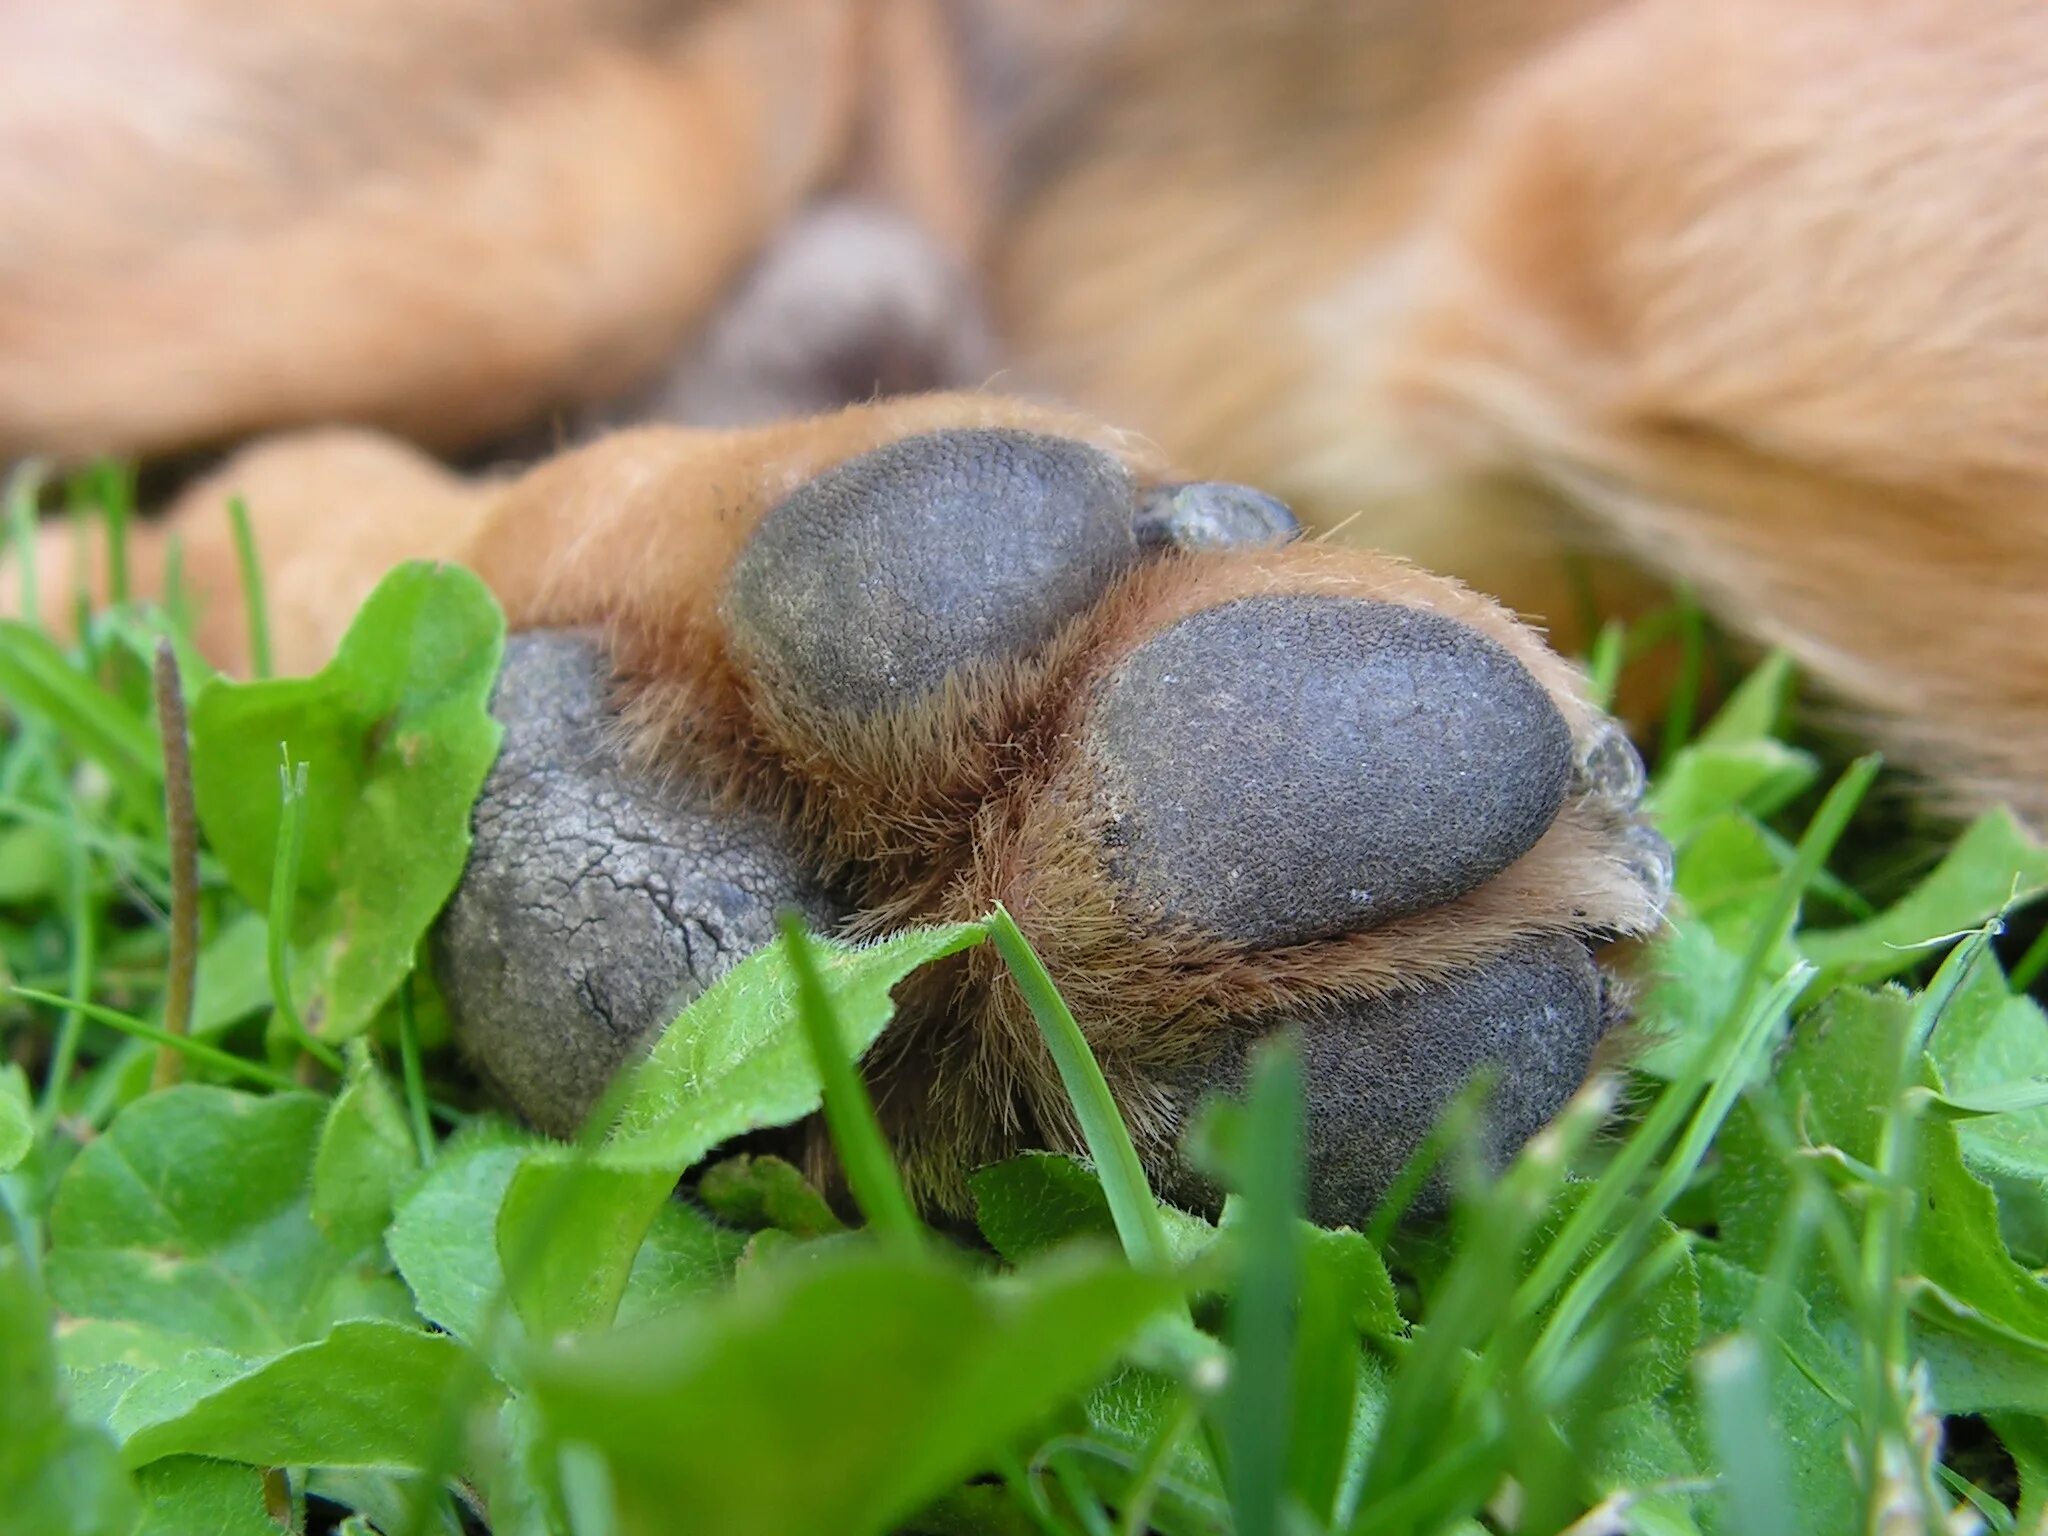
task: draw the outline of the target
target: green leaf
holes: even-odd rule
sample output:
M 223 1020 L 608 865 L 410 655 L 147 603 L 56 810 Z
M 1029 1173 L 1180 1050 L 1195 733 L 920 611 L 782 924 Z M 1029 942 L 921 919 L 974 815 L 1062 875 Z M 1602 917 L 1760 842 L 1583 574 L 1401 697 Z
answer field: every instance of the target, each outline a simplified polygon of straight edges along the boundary
M 66 869 L 66 841 L 55 825 L 35 821 L 0 829 L 0 906 L 29 906 L 39 902 L 55 902 L 63 889 Z
M 795 1166 L 780 1158 L 768 1155 L 742 1154 L 716 1162 L 706 1169 L 697 1185 L 696 1196 L 722 1220 L 732 1225 L 752 1229 L 771 1227 L 802 1237 L 814 1237 L 844 1230 L 844 1225 L 826 1201 Z
M 497 1324 L 504 1334 L 499 1348 L 485 1350 L 486 1316 L 504 1282 L 494 1234 L 499 1209 L 515 1173 L 537 1142 L 526 1134 L 499 1125 L 466 1131 L 443 1146 L 432 1168 L 400 1198 L 385 1242 L 421 1316 L 497 1361 L 519 1336 L 518 1320 L 508 1312 Z
M 1984 964 L 1958 992 L 1930 1043 L 1930 1052 L 1950 1098 L 1969 1103 L 2048 1076 L 2048 1015 L 2030 998 L 2012 995 L 1995 965 Z M 1958 1143 L 1967 1167 L 1996 1192 L 2004 1237 L 2017 1256 L 2034 1267 L 2048 1262 L 2048 1107 L 2031 1107 L 1971 1120 L 1957 1126 Z
M 485 1354 L 503 1376 L 524 1342 L 519 1319 L 507 1306 L 496 1319 L 496 1337 L 489 1337 L 489 1314 L 505 1283 L 495 1238 L 497 1215 L 520 1164 L 545 1143 L 510 1128 L 487 1126 L 445 1144 L 432 1169 L 403 1195 L 385 1240 L 422 1316 Z M 618 1310 L 621 1324 L 673 1311 L 729 1281 L 745 1242 L 745 1234 L 721 1228 L 690 1207 L 671 1200 L 658 1211 L 633 1262 Z
M 269 1005 L 272 999 L 266 965 L 266 923 L 258 913 L 243 911 L 237 912 L 202 949 L 197 964 L 197 983 L 191 1029 L 193 1036 L 208 1039 Z
M 123 1458 L 134 1467 L 174 1453 L 202 1454 L 258 1465 L 412 1468 L 441 1433 L 451 1408 L 448 1394 L 469 1352 L 458 1340 L 379 1320 L 339 1323 L 326 1338 L 283 1352 L 219 1384 L 180 1411 L 134 1431 L 123 1448 Z
M 499 1216 L 498 1243 L 522 1318 L 542 1336 L 597 1325 L 613 1315 L 645 1232 L 681 1175 L 713 1149 L 743 1132 L 795 1122 L 819 1107 L 822 1089 L 797 1023 L 795 977 L 779 940 L 740 964 L 668 1027 L 624 1085 L 611 1133 L 594 1153 L 537 1154 L 520 1167 Z M 980 942 L 986 933 L 978 923 L 909 930 L 868 946 L 814 942 L 826 993 L 856 1059 L 873 1043 L 893 1014 L 892 988 L 920 966 Z
M 746 1234 L 721 1227 L 693 1207 L 671 1200 L 661 1208 L 636 1256 L 614 1321 L 621 1328 L 679 1310 L 707 1295 L 714 1294 L 731 1281 L 747 1241 Z
M 1924 1116 L 1915 1133 L 1917 1157 L 1906 1181 L 1914 1194 L 1907 1271 L 1918 1335 L 1916 1346 L 1933 1373 L 1937 1403 L 1945 1413 L 2048 1408 L 2048 1289 L 2005 1249 L 1994 1193 L 1965 1166 L 1955 1121 Z M 1895 1058 L 1898 1032 L 1908 1028 L 1915 1004 L 1903 993 L 1842 990 L 1802 1023 L 1777 1071 L 1803 1137 L 1840 1166 L 1852 1199 L 1867 1197 L 1855 1168 L 1873 1166 L 1890 1089 L 1887 1063 Z M 1724 1251 L 1754 1268 L 1763 1269 L 1788 1197 L 1790 1175 L 1763 1138 L 1746 1128 L 1723 1138 L 1725 1191 L 1721 1228 Z M 1854 1337 L 1849 1305 L 1823 1271 L 1802 1280 L 1818 1328 L 1831 1337 Z M 1939 1088 L 1932 1065 L 1922 1058 L 1921 1085 Z
M 2040 1532 L 2048 1518 L 2048 1425 L 2039 1418 L 2011 1414 L 1989 1415 L 1989 1421 L 2013 1459 L 2019 1478 L 2020 1496 L 2015 1529 L 2025 1532 Z
M 1823 983 L 1845 980 L 1868 983 L 1894 976 L 1928 959 L 1927 942 L 1978 926 L 2011 904 L 2028 902 L 2048 890 L 2048 848 L 2020 825 L 2010 812 L 2001 808 L 1982 814 L 1919 885 L 1889 909 L 1862 923 L 1799 936 L 1800 949 L 1825 972 Z
M 416 946 L 459 878 L 469 845 L 468 814 L 496 751 L 500 731 L 486 709 L 502 651 L 503 618 L 481 582 L 459 567 L 410 564 L 389 574 L 365 603 L 329 665 L 313 677 L 245 683 L 217 680 L 202 689 L 192 708 L 194 774 L 199 814 L 211 845 L 237 889 L 253 907 L 267 908 L 280 824 L 280 744 L 291 761 L 308 763 L 309 797 L 291 947 L 294 998 L 308 1027 L 330 1040 L 362 1032 L 411 965 Z
M 1645 797 L 1644 808 L 1667 838 L 1680 844 L 1714 817 L 1737 809 L 1764 817 L 1783 807 L 1810 786 L 1819 774 L 1818 764 L 1811 754 L 1766 738 L 1725 745 L 1694 745 L 1683 750 L 1658 776 L 1653 790 Z
M 6 1173 L 19 1166 L 33 1145 L 35 1137 L 32 1108 L 26 1075 L 18 1065 L 8 1064 L 0 1067 L 0 1173 Z
M 1311 1278 L 1322 1277 L 1353 1330 L 1376 1338 L 1405 1334 L 1407 1325 L 1400 1312 L 1394 1285 L 1380 1252 L 1362 1235 L 1349 1229 L 1325 1229 L 1304 1222 L 1305 1247 L 1304 1260 Z M 1226 1211 L 1225 1228 L 1230 1227 L 1230 1213 Z
M 311 1218 L 307 1188 L 326 1101 L 308 1094 L 251 1095 L 189 1084 L 150 1095 L 123 1110 L 107 1131 L 80 1152 L 58 1185 L 50 1217 L 49 1280 L 53 1296 L 69 1317 L 133 1322 L 165 1335 L 243 1356 L 259 1356 L 315 1335 L 335 1316 L 381 1310 L 374 1291 L 365 1289 L 377 1266 L 353 1264 L 353 1251 L 333 1244 Z
M 1794 1299 L 1766 1344 L 1762 1364 L 1768 1386 L 1769 1432 L 1781 1452 L 1795 1506 L 1791 1526 L 1805 1536 L 1846 1536 L 1861 1530 L 1859 1489 L 1846 1449 L 1856 1426 L 1847 1405 L 1855 1389 L 1854 1368 L 1814 1326 L 1804 1302 Z M 1708 1252 L 1698 1259 L 1704 1322 L 1710 1334 L 1734 1334 L 1754 1309 L 1758 1276 Z
M 534 1399 L 556 1436 L 593 1447 L 609 1475 L 622 1534 L 670 1532 L 681 1509 L 702 1536 L 880 1532 L 973 1471 L 1095 1377 L 1146 1322 L 1179 1300 L 1176 1283 L 1110 1262 L 1070 1258 L 994 1282 L 977 1282 L 939 1259 L 844 1249 L 831 1259 L 779 1267 L 718 1301 L 645 1326 L 572 1340 L 533 1362 Z
M 37 1289 L 22 1255 L 10 1246 L 0 1245 L 0 1429 L 0 1521 L 6 1528 L 43 1536 L 120 1536 L 131 1528 L 136 1512 L 134 1492 L 119 1463 L 115 1447 L 102 1431 L 75 1423 L 66 1413 L 59 1391 L 48 1305 Z
M 135 1536 L 278 1536 L 280 1527 L 269 1516 L 264 1501 L 261 1470 L 196 1456 L 169 1457 L 139 1470 L 134 1479 L 146 1513 Z
M 1712 720 L 1694 739 L 1697 745 L 1718 747 L 1743 744 L 1776 736 L 1795 693 L 1797 678 L 1791 654 L 1781 650 L 1769 653 L 1733 691 Z
M 358 1045 L 352 1045 L 346 1080 L 321 1129 L 312 1170 L 311 1207 L 315 1221 L 338 1243 L 352 1251 L 376 1242 L 390 1221 L 395 1192 L 417 1172 L 417 1153 L 404 1110 L 385 1076 Z
M 1120 1458 L 1135 1467 L 1189 1405 L 1185 1388 L 1165 1374 L 1126 1365 L 1087 1392 L 1080 1406 L 1092 1437 L 1120 1453 Z M 1215 1508 L 1211 1526 L 1221 1526 L 1228 1520 L 1223 1488 L 1197 1434 L 1185 1432 L 1166 1454 L 1164 1477 Z
M 1055 1153 L 1027 1153 L 976 1171 L 969 1180 L 982 1233 L 1003 1257 L 1014 1264 L 1080 1238 L 1118 1239 L 1106 1194 L 1092 1167 L 1077 1158 Z M 1170 1253 L 1178 1266 L 1187 1264 L 1214 1244 L 1218 1230 L 1209 1221 L 1162 1203 L 1159 1207 Z

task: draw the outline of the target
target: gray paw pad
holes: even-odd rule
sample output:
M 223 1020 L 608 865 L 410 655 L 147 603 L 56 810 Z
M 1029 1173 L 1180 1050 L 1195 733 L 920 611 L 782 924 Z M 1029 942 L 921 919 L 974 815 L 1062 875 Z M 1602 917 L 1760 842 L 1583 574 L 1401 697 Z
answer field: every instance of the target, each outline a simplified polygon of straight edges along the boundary
M 1048 641 L 1138 558 L 1129 474 L 1113 457 L 1078 442 L 1008 429 L 944 431 L 903 440 L 858 457 L 801 486 L 766 516 L 736 564 L 724 608 L 741 660 L 770 677 L 784 694 L 813 709 L 862 717 L 880 715 L 927 697 L 961 666 L 1025 655 Z
M 677 1011 L 738 961 L 774 938 L 777 909 L 794 904 L 817 926 L 829 926 L 843 914 L 795 858 L 788 834 L 764 816 L 714 806 L 708 792 L 683 780 L 652 781 L 626 769 L 607 730 L 604 695 L 609 668 L 596 642 L 574 634 L 538 632 L 511 639 L 491 708 L 506 734 L 473 816 L 473 845 L 464 877 L 435 931 L 436 961 L 458 1042 L 515 1109 L 544 1132 L 573 1135 L 621 1064 L 636 1056 Z
M 1606 1023 L 1600 976 L 1585 948 L 1570 939 L 1533 939 L 1468 971 L 1419 989 L 1372 1001 L 1329 1007 L 1302 1019 L 1266 1021 L 1232 1040 L 1211 1066 L 1207 1086 L 1233 1093 L 1242 1089 L 1251 1044 L 1259 1035 L 1290 1023 L 1297 1029 L 1304 1076 L 1309 1215 L 1325 1225 L 1363 1223 L 1457 1095 L 1483 1069 L 1494 1075 L 1484 1119 L 1483 1161 L 1496 1170 L 1553 1117 L 1585 1079 Z M 1420 1207 L 1441 1209 L 1447 1187 L 1440 1176 L 1426 1190 Z
M 1468 627 L 1423 609 L 1331 596 L 1289 595 L 1242 599 L 1193 614 L 1145 642 L 1107 679 L 1088 726 L 1110 863 L 1126 900 L 1148 924 L 1187 924 L 1227 941 L 1269 948 L 1360 930 L 1443 903 L 1485 882 L 1527 851 L 1550 825 L 1564 801 L 1573 768 L 1570 732 L 1544 689 L 1504 648 Z

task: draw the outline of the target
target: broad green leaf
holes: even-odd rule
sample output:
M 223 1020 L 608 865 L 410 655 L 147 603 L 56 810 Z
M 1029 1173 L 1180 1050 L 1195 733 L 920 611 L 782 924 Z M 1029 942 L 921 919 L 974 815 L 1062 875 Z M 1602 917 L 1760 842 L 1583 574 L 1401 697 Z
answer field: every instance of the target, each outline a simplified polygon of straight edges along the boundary
M 719 1145 L 744 1132 L 792 1123 L 819 1108 L 822 1091 L 795 1017 L 795 978 L 779 941 L 744 961 L 670 1024 L 626 1083 L 611 1132 L 595 1153 L 536 1154 L 518 1170 L 499 1216 L 498 1244 L 520 1313 L 531 1329 L 542 1336 L 600 1324 L 614 1314 L 641 1240 L 681 1174 Z M 893 1015 L 892 988 L 918 967 L 979 942 L 986 932 L 978 923 L 909 930 L 873 944 L 856 946 L 816 941 L 812 947 L 850 1052 L 863 1055 Z
M 623 1536 L 671 1531 L 681 1509 L 702 1536 L 880 1532 L 971 1472 L 1098 1375 L 1146 1321 L 1179 1299 L 1174 1281 L 1075 1256 L 994 1282 L 978 1282 L 936 1257 L 904 1258 L 844 1249 L 833 1260 L 781 1268 L 720 1300 L 648 1325 L 575 1339 L 533 1361 L 534 1399 L 556 1436 L 593 1447 L 610 1477 Z
M 1989 1415 L 1989 1421 L 2012 1458 L 2018 1474 L 2020 1495 L 2015 1528 L 2020 1532 L 2035 1533 L 2048 1529 L 2048 1425 L 2041 1418 L 2014 1414 Z
M 1093 1169 L 1077 1158 L 1055 1153 L 1027 1153 L 976 1171 L 969 1179 L 981 1231 L 993 1247 L 1013 1264 L 1078 1238 L 1097 1238 L 1113 1243 L 1118 1239 L 1107 1198 Z M 1207 1220 L 1162 1203 L 1159 1207 L 1167 1235 L 1169 1250 L 1177 1263 L 1187 1264 L 1215 1243 L 1217 1228 Z
M 376 1294 L 376 1262 L 330 1240 L 311 1218 L 308 1188 L 325 1101 L 310 1094 L 253 1095 L 189 1084 L 150 1095 L 123 1110 L 106 1132 L 81 1151 L 59 1183 L 50 1218 L 49 1279 L 53 1297 L 72 1318 L 122 1321 L 239 1356 L 259 1356 L 319 1334 L 333 1317 L 385 1311 L 388 1303 Z
M 1304 1222 L 1305 1262 L 1311 1277 L 1321 1277 L 1351 1327 L 1359 1333 L 1375 1337 L 1398 1336 L 1407 1330 L 1383 1257 L 1365 1237 L 1349 1229 L 1325 1229 Z M 1230 1229 L 1232 1211 L 1225 1209 L 1224 1230 Z
M 1644 808 L 1667 838 L 1678 845 L 1714 817 L 1736 809 L 1765 817 L 1786 805 L 1814 782 L 1820 769 L 1812 755 L 1768 738 L 1727 745 L 1696 745 L 1685 749 L 1659 774 L 1653 790 L 1645 797 Z
M 1960 1149 L 1957 1122 L 1925 1115 L 1916 1130 L 1917 1159 L 1907 1182 L 1915 1195 L 1906 1265 L 1920 1353 L 1933 1372 L 1937 1402 L 1945 1413 L 2015 1408 L 2037 1411 L 2048 1406 L 2048 1289 L 2005 1249 L 1993 1191 L 1969 1172 Z M 1841 990 L 1801 1024 L 1777 1072 L 1802 1136 L 1825 1153 L 1836 1150 L 1855 1165 L 1872 1166 L 1891 1088 L 1887 1074 L 1915 1004 L 1900 992 Z M 1755 1269 L 1765 1267 L 1790 1190 L 1789 1173 L 1750 1123 L 1741 1121 L 1723 1137 L 1721 1240 L 1725 1255 Z M 1817 1329 L 1847 1354 L 1857 1333 L 1849 1307 L 1824 1269 L 1814 1268 L 1800 1281 Z M 1859 1219 L 1863 1194 L 1847 1172 L 1852 1213 Z M 1921 1085 L 1939 1087 L 1931 1065 L 1922 1059 Z
M 410 967 L 418 942 L 457 882 L 468 850 L 468 814 L 495 753 L 500 732 L 486 710 L 502 650 L 503 618 L 481 582 L 459 567 L 411 564 L 390 573 L 366 601 L 329 665 L 313 677 L 241 683 L 215 679 L 192 705 L 194 774 L 199 814 L 211 845 L 239 892 L 256 908 L 266 909 L 280 822 L 279 754 L 308 765 L 308 809 L 291 947 L 293 990 L 305 1023 L 329 1040 L 361 1033 Z
M 43 1536 L 121 1536 L 130 1529 L 136 1513 L 135 1495 L 111 1442 L 102 1431 L 74 1422 L 65 1412 L 50 1335 L 51 1315 L 19 1251 L 0 1243 L 0 1432 L 0 1528 Z
M 719 1290 L 731 1280 L 746 1243 L 746 1234 L 721 1227 L 693 1207 L 671 1200 L 659 1210 L 633 1262 L 615 1319 L 620 1328 L 675 1311 Z
M 718 1161 L 707 1168 L 696 1186 L 698 1198 L 724 1222 L 746 1229 L 772 1227 L 802 1237 L 822 1236 L 845 1228 L 822 1194 L 806 1181 L 800 1170 L 781 1158 L 768 1155 L 742 1154 Z
M 1962 1098 L 2011 1090 L 2011 1086 L 2048 1076 L 2048 1013 L 2028 997 L 2011 995 L 1997 967 L 1984 963 L 1957 994 L 1930 1043 L 1930 1051 L 1949 1096 Z M 1970 1119 L 1955 1129 L 1965 1164 L 1996 1192 L 2004 1236 L 2018 1257 L 2035 1267 L 2048 1262 L 2048 1107 L 2034 1107 Z
M 1119 1452 L 1122 1460 L 1135 1467 L 1184 1408 L 1187 1400 L 1184 1389 L 1167 1375 L 1126 1364 L 1087 1391 L 1080 1408 L 1092 1437 Z M 1224 1512 L 1224 1492 L 1209 1458 L 1203 1453 L 1201 1436 L 1192 1422 L 1168 1456 L 1167 1476 L 1197 1498 Z
M 486 1315 L 503 1285 L 503 1270 L 496 1251 L 495 1226 L 504 1195 L 521 1163 L 538 1143 L 523 1132 L 495 1125 L 466 1132 L 442 1146 L 434 1164 L 399 1200 L 385 1241 L 399 1272 L 412 1291 L 419 1315 L 497 1361 L 520 1336 L 518 1318 L 507 1308 L 496 1324 L 501 1335 L 496 1348 L 485 1348 Z
M 418 1154 L 404 1110 L 386 1078 L 358 1042 L 351 1045 L 346 1081 L 321 1127 L 312 1169 L 311 1203 L 314 1219 L 338 1244 L 353 1251 L 376 1242 L 390 1221 L 395 1192 L 418 1171 Z
M 1889 909 L 1862 923 L 1799 936 L 1800 951 L 1822 968 L 1827 980 L 1871 983 L 1900 973 L 1928 959 L 1927 942 L 1978 926 L 2013 902 L 2026 903 L 2048 890 L 2048 847 L 2023 828 L 2007 810 L 1997 809 L 1980 816 L 1918 886 Z
M 667 1028 L 634 1073 L 600 1157 L 608 1166 L 688 1168 L 718 1145 L 743 1131 L 791 1123 L 817 1107 L 820 1093 L 799 1032 L 794 1028 L 795 980 L 779 941 L 741 963 Z M 820 972 L 851 1051 L 864 1054 L 894 1014 L 893 988 L 909 974 L 931 962 L 982 942 L 986 932 L 980 924 L 962 923 L 905 931 L 868 945 L 814 942 Z
M 444 1146 L 435 1164 L 400 1200 L 386 1242 L 423 1316 L 483 1353 L 500 1368 L 515 1355 L 524 1337 L 518 1317 L 508 1306 L 496 1317 L 496 1337 L 487 1337 L 487 1318 L 504 1282 L 495 1239 L 497 1214 L 517 1170 L 541 1143 L 503 1128 L 469 1132 Z M 721 1228 L 692 1208 L 670 1200 L 656 1214 L 627 1279 L 618 1314 L 622 1323 L 674 1310 L 728 1281 L 745 1241 L 744 1234 Z
M 134 1479 L 146 1513 L 135 1536 L 278 1536 L 279 1526 L 266 1512 L 260 1469 L 196 1456 L 169 1457 L 139 1470 Z
M 26 1075 L 18 1065 L 0 1066 L 0 1173 L 8 1172 L 20 1165 L 32 1146 L 35 1138 L 32 1109 Z
M 266 923 L 260 914 L 241 910 L 202 948 L 197 965 L 197 979 L 191 1028 L 195 1036 L 208 1039 L 271 1004 L 271 994 L 266 962 Z
M 460 1380 L 468 1350 L 454 1339 L 377 1319 L 340 1323 L 325 1338 L 283 1352 L 218 1385 L 177 1413 L 134 1431 L 123 1448 L 124 1461 L 135 1467 L 172 1454 L 202 1454 L 251 1464 L 410 1468 L 441 1433 L 451 1409 L 450 1391 Z M 497 1387 L 478 1372 L 476 1405 L 494 1399 Z
M 1782 1452 L 1795 1505 L 1792 1527 L 1806 1536 L 1846 1536 L 1861 1531 L 1860 1498 L 1846 1448 L 1856 1426 L 1848 1405 L 1855 1393 L 1854 1367 L 1814 1326 L 1803 1302 L 1793 1302 L 1775 1336 L 1766 1340 L 1762 1365 L 1768 1381 L 1771 1417 L 1768 1429 Z M 1698 1259 L 1704 1322 L 1710 1334 L 1734 1334 L 1752 1309 L 1759 1281 L 1754 1274 L 1707 1252 Z
M 1912 1181 L 1917 1197 L 1912 1246 L 1913 1270 L 1989 1320 L 2048 1347 L 2048 1287 L 2009 1256 L 2000 1237 L 1995 1199 L 1989 1189 L 1966 1170 L 1954 1124 L 1930 1117 L 1918 1127 L 1919 1164 Z M 1799 1043 L 1810 1048 L 1796 1068 L 1813 1111 L 1813 1129 L 1861 1161 L 1874 1163 L 1889 1029 L 1903 1027 L 1901 1017 L 1912 1005 L 1897 993 L 1835 993 L 1817 1029 L 1810 1022 Z M 2038 1373 L 2042 1362 L 2028 1361 L 2025 1368 Z M 2006 1406 L 1991 1400 L 1971 1407 Z M 1944 1401 L 1944 1408 L 1959 1409 L 1964 1405 Z

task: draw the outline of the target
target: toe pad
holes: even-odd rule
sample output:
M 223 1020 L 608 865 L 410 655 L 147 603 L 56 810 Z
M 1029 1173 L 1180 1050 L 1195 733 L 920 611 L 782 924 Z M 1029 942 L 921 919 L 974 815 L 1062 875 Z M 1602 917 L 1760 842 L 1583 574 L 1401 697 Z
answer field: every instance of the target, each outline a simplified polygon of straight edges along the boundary
M 1129 473 L 1110 455 L 1075 441 L 1010 430 L 954 430 L 904 439 L 850 461 L 805 484 L 768 513 L 736 564 L 724 609 L 740 658 L 796 702 L 814 710 L 863 718 L 878 716 L 928 697 L 961 667 L 1027 655 L 1098 598 L 1111 581 L 1138 557 Z
M 1424 609 L 1332 596 L 1284 595 L 1242 599 L 1193 614 L 1145 642 L 1107 680 L 1088 727 L 1111 867 L 1142 921 L 1188 925 L 1229 942 L 1271 948 L 1356 931 L 1429 908 L 1475 888 L 1524 854 L 1557 816 L 1573 769 L 1570 733 L 1547 693 L 1504 648 L 1466 626 Z

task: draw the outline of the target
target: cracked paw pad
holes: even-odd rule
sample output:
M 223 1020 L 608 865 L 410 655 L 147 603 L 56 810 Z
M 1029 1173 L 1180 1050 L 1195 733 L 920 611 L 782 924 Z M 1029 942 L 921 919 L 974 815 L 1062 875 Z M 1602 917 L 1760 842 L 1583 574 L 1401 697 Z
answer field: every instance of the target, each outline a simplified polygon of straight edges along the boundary
M 843 915 L 802 864 L 789 833 L 765 816 L 718 805 L 708 790 L 681 773 L 651 779 L 622 762 L 604 704 L 610 670 L 596 641 L 574 634 L 538 632 L 511 639 L 491 709 L 504 729 L 503 745 L 474 812 L 472 852 L 462 881 L 435 931 L 436 961 L 458 1038 L 479 1069 L 528 1120 L 551 1134 L 573 1135 L 611 1078 L 683 1006 L 742 958 L 774 938 L 777 909 L 792 904 L 821 926 Z

